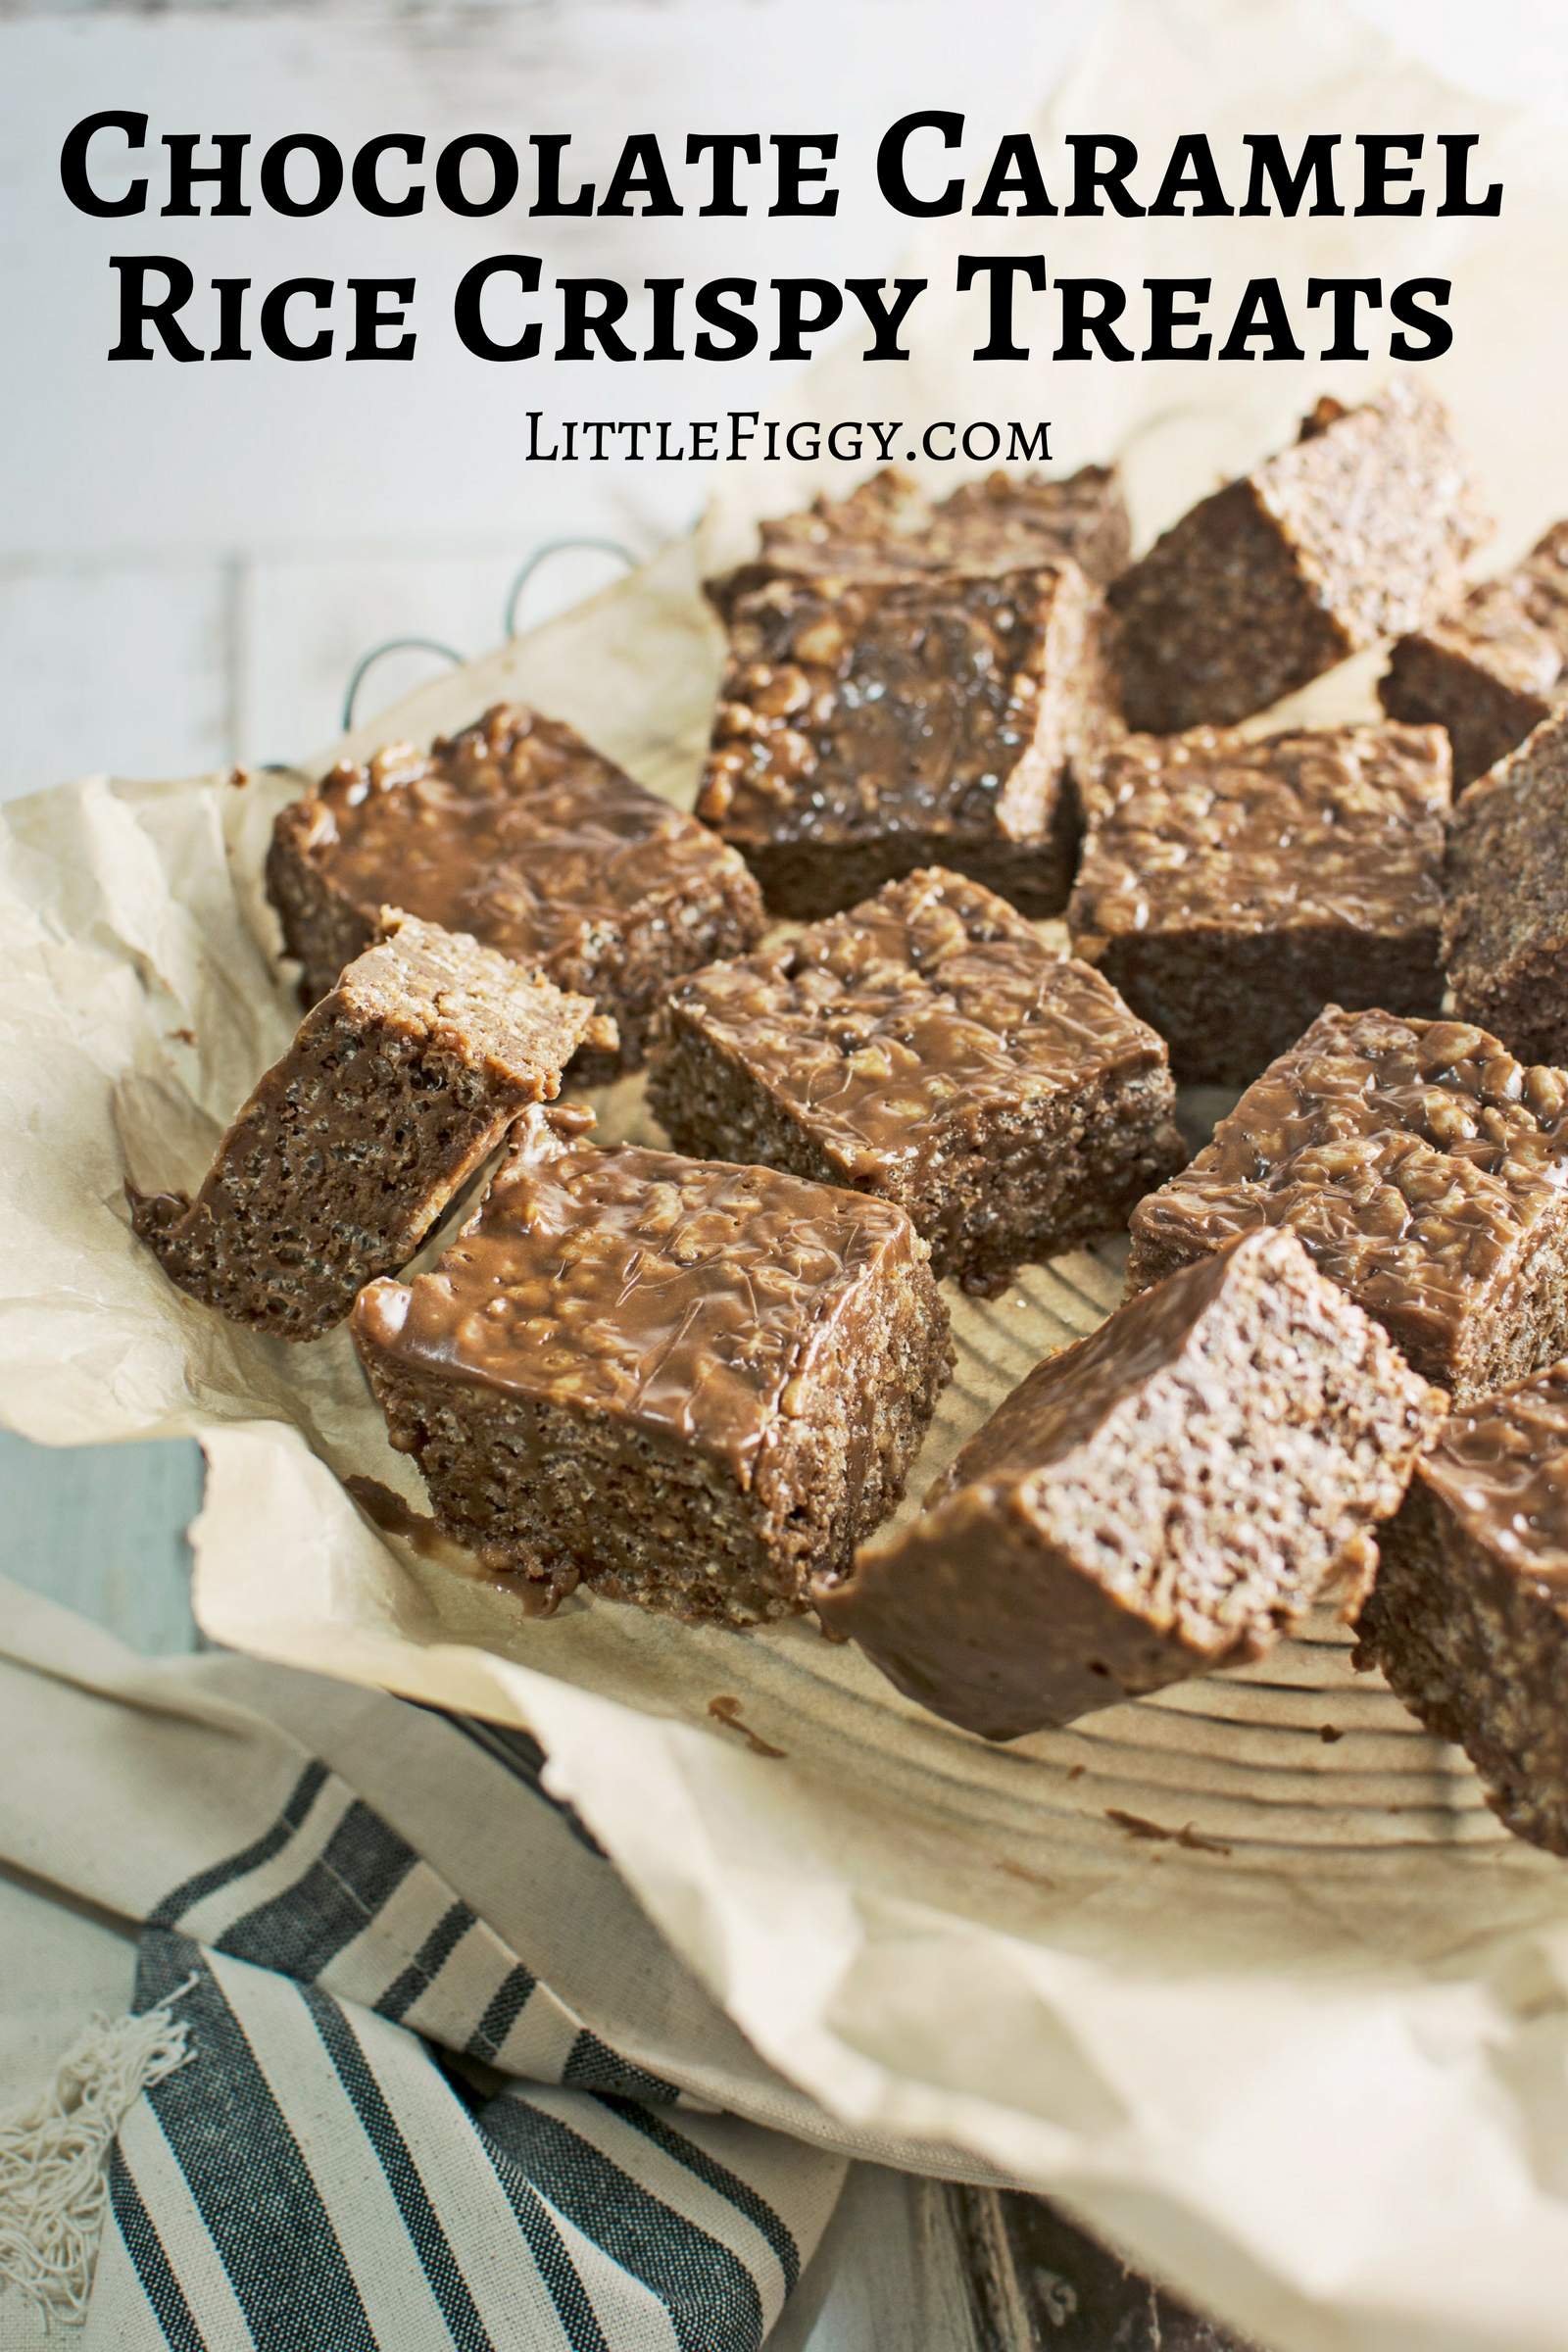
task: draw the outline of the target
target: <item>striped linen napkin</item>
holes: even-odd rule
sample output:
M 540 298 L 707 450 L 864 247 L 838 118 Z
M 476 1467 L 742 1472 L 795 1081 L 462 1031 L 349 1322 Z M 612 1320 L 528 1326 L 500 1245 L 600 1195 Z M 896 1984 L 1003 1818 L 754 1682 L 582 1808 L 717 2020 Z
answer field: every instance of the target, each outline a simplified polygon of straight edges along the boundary
M 0 1717 L 9 1757 L 0 1789 L 0 1899 L 6 2009 L 38 2009 L 82 1905 L 124 1936 L 128 2016 L 92 2022 L 46 2089 L 0 2114 L 0 2341 L 21 2313 L 81 2323 L 82 2352 L 275 2352 L 570 2347 L 572 2352 L 737 2352 L 762 2344 L 833 2210 L 851 2139 L 765 2067 L 662 1943 L 580 1824 L 543 1789 L 541 1754 L 528 1738 L 230 1656 L 142 1661 L 83 1621 L 0 1580 Z

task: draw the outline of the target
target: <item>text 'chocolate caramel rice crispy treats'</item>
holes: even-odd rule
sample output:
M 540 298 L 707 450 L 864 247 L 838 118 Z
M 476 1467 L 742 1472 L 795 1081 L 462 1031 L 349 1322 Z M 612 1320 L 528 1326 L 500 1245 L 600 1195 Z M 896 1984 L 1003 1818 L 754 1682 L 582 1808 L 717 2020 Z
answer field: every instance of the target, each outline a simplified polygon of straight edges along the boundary
M 1113 467 L 1088 466 L 1065 478 L 997 471 L 934 500 L 913 478 L 891 467 L 878 471 L 840 501 L 819 497 L 804 512 L 761 522 L 758 557 L 705 583 L 710 600 L 727 620 L 741 596 L 779 578 L 886 578 L 925 571 L 1000 572 L 1038 563 L 1075 562 L 1088 578 L 1102 587 L 1126 566 L 1131 553 L 1130 524 L 1117 471 Z
M 1384 708 L 1396 719 L 1439 723 L 1446 729 L 1452 745 L 1455 791 L 1462 791 L 1500 760 L 1538 725 L 1568 703 L 1568 520 L 1553 525 L 1513 571 L 1474 586 L 1457 606 L 1396 643 L 1378 691 Z
M 362 1284 L 406 1264 L 464 1182 L 497 1147 L 524 1106 L 556 1097 L 564 1070 L 582 1041 L 607 1027 L 591 1004 L 466 938 L 406 916 L 388 914 L 386 938 L 348 964 L 334 988 L 307 1015 L 287 1054 L 266 1074 L 225 1134 L 197 1196 L 129 1194 L 135 1228 L 178 1287 L 230 1318 L 292 1341 L 313 1340 L 345 1318 Z
M 1094 971 L 1048 949 L 1028 922 L 980 883 L 932 868 L 891 883 L 864 905 L 680 983 L 665 1008 L 663 1041 L 653 1059 L 649 1101 L 678 1151 L 763 1163 L 898 1200 L 932 1247 L 933 1269 L 980 1292 L 1003 1288 L 1018 1266 L 1124 1225 L 1134 1203 L 1186 1158 L 1173 1119 L 1174 1092 L 1163 1044 Z
M 1568 710 L 1567 707 L 1545 721 L 1461 800 L 1448 839 L 1444 918 L 1445 956 L 1459 1015 L 1493 1029 L 1521 1058 L 1568 1062 Z
M 1446 1400 L 1414 1375 L 1378 1326 L 1322 1276 L 1289 1232 L 1253 1233 L 1127 1304 L 1089 1337 L 1036 1368 L 959 1453 L 907 1529 L 861 1547 L 851 1574 L 818 1578 L 812 1594 L 825 1627 L 853 1638 L 903 1691 L 952 1722 L 995 1740 L 1011 1739 L 1262 1653 L 1333 1588 L 1354 1608 L 1377 1562 L 1373 1530 L 1397 1507 L 1418 1450 L 1440 1427 Z
M 1129 1285 L 1140 1290 L 1258 1225 L 1289 1226 L 1322 1269 L 1385 1325 L 1416 1369 L 1467 1401 L 1511 1383 L 1568 1351 L 1568 1071 L 1519 1064 L 1494 1037 L 1467 1023 L 1400 1019 L 1378 1010 L 1351 1013 L 1333 1005 L 1252 1085 L 1187 1169 L 1142 1202 L 1133 1215 Z
M 648 792 L 563 723 L 504 704 L 426 753 L 405 743 L 384 748 L 366 762 L 343 761 L 277 818 L 267 870 L 269 892 L 281 916 L 287 950 L 304 964 L 306 996 L 314 1002 L 372 936 L 378 908 L 386 903 L 466 934 L 592 1000 L 618 1025 L 619 1052 L 585 1054 L 572 1076 L 596 1080 L 639 1065 L 653 1009 L 672 980 L 715 956 L 753 945 L 765 925 L 757 887 L 738 857 L 692 817 Z
M 697 813 L 745 855 L 773 912 L 809 919 L 856 904 L 888 880 L 935 862 L 975 876 L 1027 913 L 1052 914 L 1065 906 L 1078 840 L 1073 776 L 1094 763 L 1115 723 L 1102 655 L 1102 612 L 1099 595 L 1074 564 L 1056 564 L 982 577 L 940 572 L 904 580 L 781 579 L 740 599 L 732 616 L 729 651 Z
M 811 1573 L 841 1564 L 896 1503 L 953 1361 L 947 1316 L 921 1243 L 901 1208 L 760 1168 L 717 1164 L 628 1147 L 600 1149 L 529 1112 L 479 1211 L 428 1274 L 368 1286 L 355 1307 L 354 1337 L 396 1446 L 416 1456 L 445 1534 L 559 1594 L 584 1577 L 598 1592 L 701 1619 L 746 1624 L 799 1610 Z
M 1357 1666 L 1381 1666 L 1394 1690 L 1435 1735 L 1462 1744 L 1483 1779 L 1489 1803 L 1515 1834 L 1568 1857 L 1568 1364 L 1557 1364 L 1523 1384 L 1453 1413 L 1436 1444 L 1419 1463 L 1403 1505 L 1383 1536 L 1377 1583 L 1358 1622 Z
M 1449 805 L 1449 750 L 1443 730 L 1383 724 L 1294 730 L 1256 739 L 1204 728 L 1175 737 L 1131 736 L 1110 753 L 1088 798 L 1090 827 L 1067 920 L 1074 946 L 1166 1040 L 1177 1078 L 1190 1083 L 1246 1084 L 1298 1037 L 1326 1003 L 1435 1016 L 1444 1000 L 1441 928 L 1446 820 Z
M 1320 400 L 1295 444 L 1197 505 L 1113 585 L 1123 714 L 1131 728 L 1164 734 L 1205 723 L 1228 724 L 1260 710 L 1360 649 L 1419 628 L 1459 601 L 1466 558 L 1486 534 L 1443 404 L 1421 388 L 1398 382 L 1376 399 L 1353 409 Z

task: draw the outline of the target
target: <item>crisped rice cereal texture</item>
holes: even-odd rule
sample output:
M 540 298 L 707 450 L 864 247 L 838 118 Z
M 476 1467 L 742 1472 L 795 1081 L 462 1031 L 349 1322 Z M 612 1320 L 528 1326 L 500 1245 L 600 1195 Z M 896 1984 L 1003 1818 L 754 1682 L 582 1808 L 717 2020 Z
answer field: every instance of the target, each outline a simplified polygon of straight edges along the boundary
M 756 885 L 739 858 L 690 815 L 651 794 L 565 725 L 518 706 L 498 705 L 473 725 L 421 751 L 407 743 L 386 746 L 366 762 L 343 761 L 277 817 L 267 869 L 268 889 L 281 918 L 287 950 L 302 962 L 308 1003 L 326 993 L 343 964 L 368 945 L 383 903 L 466 933 L 594 1002 L 617 1025 L 618 1049 L 591 1048 L 572 1076 L 597 1081 L 639 1065 L 656 1005 L 675 978 L 719 955 L 741 951 L 760 936 L 765 922 Z
M 1406 1500 L 1384 1536 L 1378 1578 L 1358 1623 L 1357 1666 L 1381 1666 L 1393 1688 L 1434 1734 L 1462 1745 L 1481 1775 L 1488 1802 L 1512 1832 L 1559 1855 L 1568 1856 L 1568 1364 L 1559 1363 L 1522 1384 L 1455 1413 L 1417 1469 Z
M 1134 1202 L 1184 1161 L 1163 1044 L 1098 974 L 1048 947 L 1029 923 L 984 885 L 939 868 L 887 884 L 873 900 L 679 984 L 666 1007 L 664 1039 L 651 1065 L 650 1102 L 679 1151 L 763 1163 L 900 1201 L 932 1247 L 934 1270 L 981 1293 L 1002 1289 L 1021 1263 L 1047 1257 L 1125 1223 Z
M 1402 382 L 1352 410 L 1322 400 L 1304 422 L 1298 442 L 1194 507 L 1111 586 L 1111 603 L 1119 620 L 1119 672 L 1123 711 L 1129 727 L 1163 734 L 1206 723 L 1230 724 L 1278 701 L 1359 649 L 1418 629 L 1459 601 L 1466 558 L 1485 534 L 1443 404 L 1425 389 Z
M 850 1576 L 820 1578 L 812 1592 L 825 1626 L 853 1637 L 902 1690 L 949 1720 L 994 1740 L 1013 1739 L 1195 1675 L 1256 1658 L 1336 1586 L 1353 1608 L 1376 1562 L 1374 1531 L 1399 1504 L 1418 1449 L 1439 1428 L 1446 1400 L 1414 1375 L 1377 1325 L 1321 1275 L 1290 1233 L 1258 1232 L 1133 1300 L 1089 1337 L 1035 1369 L 956 1457 L 907 1530 L 861 1547 Z
M 368 1286 L 354 1310 L 354 1337 L 396 1446 L 418 1461 L 440 1528 L 495 1565 L 555 1595 L 584 1578 L 598 1592 L 697 1619 L 745 1624 L 800 1610 L 810 1574 L 842 1563 L 896 1503 L 953 1360 L 947 1316 L 922 1244 L 901 1208 L 762 1168 L 716 1164 L 631 1147 L 601 1149 L 529 1112 L 479 1211 L 428 1274 Z
M 556 1096 L 563 1071 L 596 1019 L 592 1005 L 467 939 L 406 916 L 391 916 L 385 939 L 349 964 L 330 993 L 308 1013 L 287 1054 L 264 1077 L 227 1131 L 197 1197 L 130 1194 L 135 1228 L 178 1287 L 233 1319 L 292 1341 L 311 1341 L 346 1317 L 361 1285 L 407 1262 L 461 1186 L 494 1150 L 524 1106 Z
M 1250 1088 L 1187 1169 L 1138 1205 L 1128 1282 L 1137 1291 L 1260 1225 L 1290 1226 L 1325 1272 L 1385 1325 L 1417 1370 L 1466 1401 L 1513 1382 L 1568 1352 L 1568 1072 L 1546 1065 L 1522 1066 L 1495 1037 L 1469 1023 L 1400 1019 L 1377 1009 L 1352 1013 L 1333 1005 Z

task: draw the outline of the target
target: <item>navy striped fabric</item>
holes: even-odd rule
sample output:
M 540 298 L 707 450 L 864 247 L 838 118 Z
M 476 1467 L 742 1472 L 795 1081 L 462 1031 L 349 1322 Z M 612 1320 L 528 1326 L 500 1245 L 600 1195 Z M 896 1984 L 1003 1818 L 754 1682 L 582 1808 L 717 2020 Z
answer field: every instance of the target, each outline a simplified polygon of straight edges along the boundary
M 186 2027 L 191 2058 L 145 2091 L 121 2131 L 110 2174 L 110 2214 L 82 2342 L 86 2352 L 424 2352 L 425 2346 L 481 2352 L 752 2352 L 762 2344 L 833 2210 L 845 2163 L 751 2122 L 715 2114 L 600 2040 L 570 2010 L 570 1986 L 547 1987 L 412 1845 L 330 1770 L 311 1762 L 278 1813 L 227 1859 L 201 1868 L 150 1908 L 140 1942 L 135 2008 L 166 2010 Z M 548 1805 L 535 1749 L 500 1750 L 490 1731 L 453 1723 L 453 1738 L 480 1740 L 518 1777 L 518 1805 Z

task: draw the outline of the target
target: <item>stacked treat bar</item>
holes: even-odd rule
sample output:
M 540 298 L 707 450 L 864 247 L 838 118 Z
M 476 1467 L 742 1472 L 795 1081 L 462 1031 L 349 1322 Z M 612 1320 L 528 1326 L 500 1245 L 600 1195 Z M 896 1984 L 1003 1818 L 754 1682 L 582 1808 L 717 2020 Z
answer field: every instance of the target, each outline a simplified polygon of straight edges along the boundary
M 733 1625 L 813 1610 L 929 1709 L 1004 1740 L 1258 1653 L 1330 1593 L 1423 1720 L 1468 1746 L 1510 1827 L 1568 1853 L 1568 540 L 1556 529 L 1504 580 L 1466 582 L 1483 527 L 1443 410 L 1402 386 L 1355 410 L 1321 401 L 1294 445 L 1200 504 L 1137 562 L 1115 474 L 988 479 L 936 502 L 894 473 L 763 528 L 756 557 L 709 586 L 729 652 L 693 816 L 654 798 L 559 721 L 502 707 L 453 738 L 338 766 L 278 819 L 267 878 L 310 1008 L 292 1048 L 241 1109 L 197 1196 L 132 1196 L 135 1227 L 191 1297 L 283 1340 L 313 1340 L 347 1319 L 395 1444 L 417 1459 L 442 1530 L 550 1603 L 573 1587 Z M 953 1359 L 942 1279 L 996 1294 L 1029 1264 L 1130 1225 L 1129 1299 L 1090 1338 L 1039 1366 L 967 1445 L 901 1532 L 878 1535 L 905 1488 Z M 1268 722 L 1269 707 L 1354 652 L 1392 641 L 1382 722 L 1315 729 Z M 670 1152 L 597 1144 L 591 1110 L 560 1094 L 642 1067 Z M 1245 1090 L 1190 1165 L 1174 1122 L 1176 1079 Z M 404 1271 L 463 1185 L 490 1170 L 475 1210 L 426 1272 Z M 1037 924 L 1065 912 L 1070 954 Z

